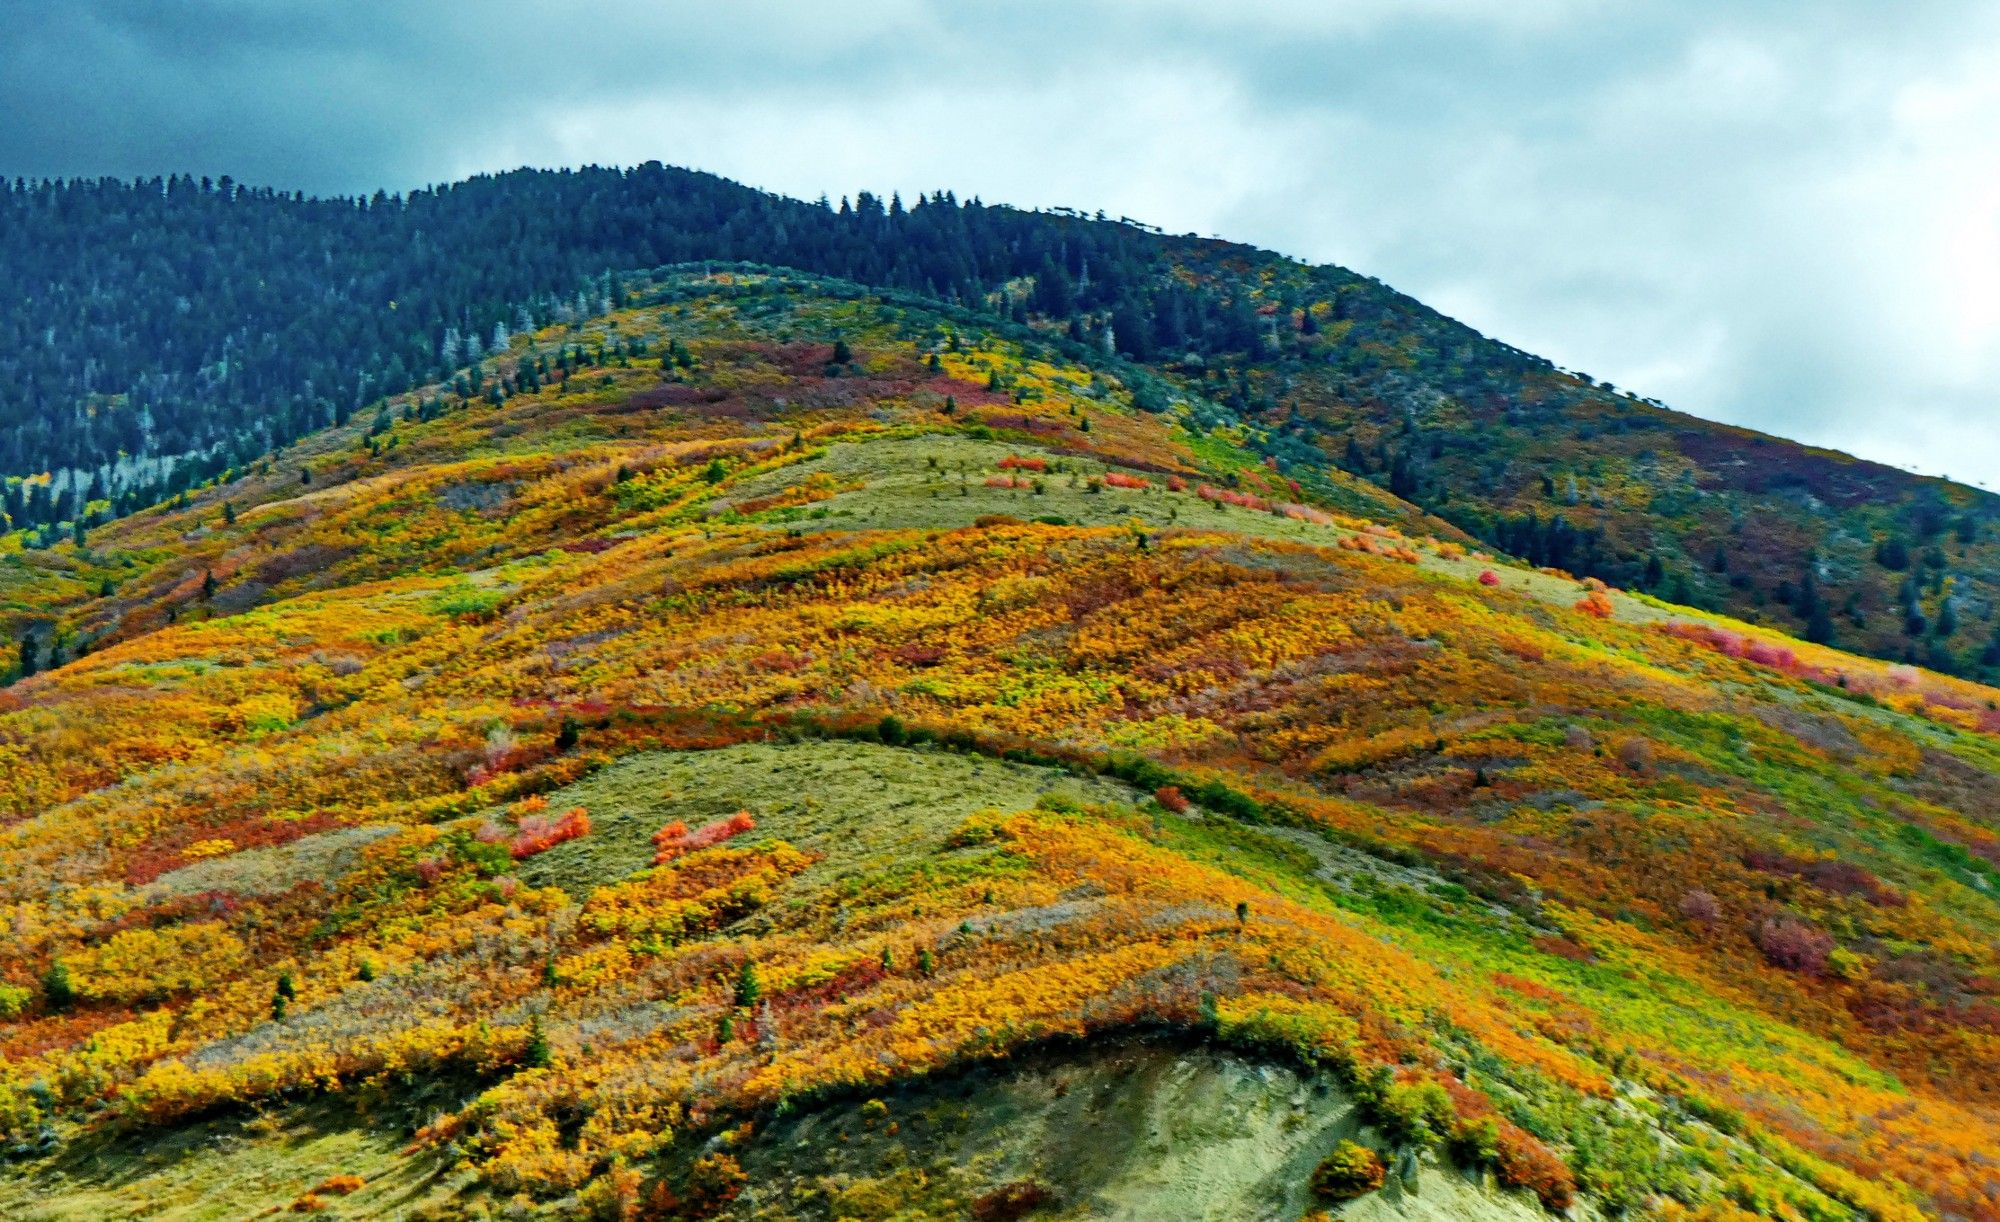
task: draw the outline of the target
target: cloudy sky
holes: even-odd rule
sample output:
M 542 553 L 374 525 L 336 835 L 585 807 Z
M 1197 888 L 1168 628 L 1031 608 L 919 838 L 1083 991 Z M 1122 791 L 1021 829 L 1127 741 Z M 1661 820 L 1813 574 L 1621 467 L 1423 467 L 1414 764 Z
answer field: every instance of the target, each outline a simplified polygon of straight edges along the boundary
M 496 168 L 663 159 L 801 196 L 945 187 L 1019 205 L 1071 205 L 1245 241 L 1371 273 L 1503 339 L 1686 410 L 2000 488 L 2000 4 L 1982 0 L 1033 0 L 1004 5 L 936 0 L 742 0 L 702 6 L 654 0 L 67 0 L 11 9 L 0 64 L 0 174 L 207 173 L 327 193 L 413 186 Z

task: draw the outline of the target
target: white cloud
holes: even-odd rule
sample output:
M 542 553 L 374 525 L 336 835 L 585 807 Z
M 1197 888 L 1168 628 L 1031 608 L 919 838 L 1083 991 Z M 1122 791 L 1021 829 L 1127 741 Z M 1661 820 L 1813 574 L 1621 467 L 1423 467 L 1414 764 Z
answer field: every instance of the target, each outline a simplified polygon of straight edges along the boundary
M 303 11 L 221 0 L 159 8 L 132 0 L 85 0 L 32 13 L 0 53 L 0 167 L 20 173 L 134 173 L 187 168 L 322 190 L 414 184 L 484 169 L 661 158 L 801 195 L 941 189 L 1024 205 L 1069 205 L 1252 242 L 1371 273 L 1499 337 L 1682 408 L 1899 463 L 2000 484 L 2000 192 L 1992 135 L 2000 129 L 2000 10 L 1982 0 L 1825 0 L 1806 9 L 1778 0 L 1097 0 L 1028 0 L 1008 7 L 911 0 L 835 5 L 778 0 L 736 3 L 365 0 Z

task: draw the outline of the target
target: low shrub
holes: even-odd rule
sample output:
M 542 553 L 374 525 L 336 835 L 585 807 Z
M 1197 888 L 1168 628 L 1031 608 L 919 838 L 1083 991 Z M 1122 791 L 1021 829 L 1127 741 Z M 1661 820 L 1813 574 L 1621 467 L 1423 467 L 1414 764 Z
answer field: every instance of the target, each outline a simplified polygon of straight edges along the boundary
M 1375 1151 L 1351 1141 L 1343 1141 L 1316 1167 L 1311 1180 L 1311 1189 L 1316 1196 L 1328 1201 L 1343 1201 L 1352 1200 L 1382 1187 L 1386 1178 L 1386 1167 Z
M 975 1199 L 970 1208 L 971 1216 L 978 1222 L 1013 1222 L 1037 1210 L 1055 1203 L 1055 1193 L 1046 1186 L 1034 1180 L 1022 1180 L 1003 1185 Z

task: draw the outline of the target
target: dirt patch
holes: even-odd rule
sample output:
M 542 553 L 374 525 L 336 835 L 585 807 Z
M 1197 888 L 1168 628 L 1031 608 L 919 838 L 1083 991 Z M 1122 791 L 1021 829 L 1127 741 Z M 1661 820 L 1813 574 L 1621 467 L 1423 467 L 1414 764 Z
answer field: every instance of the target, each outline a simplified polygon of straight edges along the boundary
M 1194 1219 L 1299 1219 L 1316 1206 L 1308 1187 L 1313 1168 L 1342 1139 L 1378 1140 L 1360 1121 L 1351 1097 L 1327 1082 L 1216 1049 L 1163 1042 L 1129 1042 L 1085 1051 L 1043 1052 L 1004 1069 L 976 1072 L 896 1094 L 815 1112 L 766 1127 L 741 1155 L 755 1191 L 737 1202 L 737 1218 L 964 1218 L 983 1197 L 1033 1184 L 1049 1199 L 1033 1218 Z M 1385 1189 L 1337 1209 L 1342 1218 L 1428 1222 L 1546 1218 L 1531 1197 L 1500 1192 L 1452 1168 L 1425 1162 L 1412 1189 L 1393 1179 Z

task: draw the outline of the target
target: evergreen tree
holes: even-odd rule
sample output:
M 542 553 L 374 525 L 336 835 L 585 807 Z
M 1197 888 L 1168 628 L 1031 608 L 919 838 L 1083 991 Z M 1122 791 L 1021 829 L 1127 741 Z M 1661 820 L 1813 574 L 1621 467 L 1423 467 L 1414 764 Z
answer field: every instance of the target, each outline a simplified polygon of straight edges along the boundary
M 734 987 L 734 1004 L 740 1009 L 754 1008 L 763 995 L 755 960 L 745 959 L 740 969 Z
M 44 972 L 42 979 L 42 992 L 46 1003 L 51 1010 L 58 1011 L 66 1010 L 74 1003 L 76 995 L 68 967 L 58 959 Z
M 548 1068 L 552 1063 L 552 1050 L 546 1035 L 542 1018 L 539 1013 L 531 1018 L 528 1037 L 522 1053 L 522 1063 L 529 1068 Z
M 1909 567 L 1911 558 L 1907 543 L 1899 537 L 1892 536 L 1878 544 L 1875 553 L 1875 560 L 1881 566 L 1892 571 L 1904 571 Z

